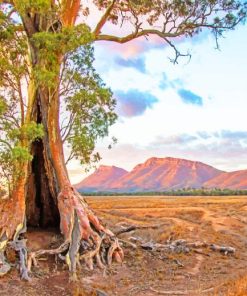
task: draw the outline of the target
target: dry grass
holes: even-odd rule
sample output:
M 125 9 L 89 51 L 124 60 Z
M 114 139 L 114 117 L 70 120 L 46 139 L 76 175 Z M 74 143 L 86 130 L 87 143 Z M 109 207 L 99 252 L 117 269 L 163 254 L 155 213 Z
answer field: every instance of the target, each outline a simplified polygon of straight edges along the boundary
M 208 248 L 201 248 L 202 254 L 192 252 L 188 254 L 153 252 L 125 247 L 125 260 L 123 265 L 114 265 L 104 273 L 100 270 L 90 271 L 83 268 L 80 274 L 80 281 L 74 285 L 68 284 L 68 276 L 67 267 L 61 267 L 54 272 L 54 261 L 40 261 L 39 271 L 44 271 L 45 276 L 35 277 L 32 283 L 23 285 L 18 279 L 18 274 L 12 272 L 6 280 L 0 282 L 0 295 L 25 295 L 29 296 L 36 295 L 43 296 L 47 295 L 74 296 L 95 296 L 97 290 L 102 290 L 109 296 L 153 296 L 160 295 L 153 290 L 164 291 L 188 291 L 186 296 L 247 296 L 247 218 L 247 206 L 246 197 L 140 197 L 127 197 L 87 197 L 87 201 L 97 214 L 110 229 L 117 230 L 123 225 L 161 225 L 157 228 L 138 229 L 132 233 L 121 234 L 121 238 L 127 240 L 132 236 L 142 238 L 144 242 L 152 240 L 163 244 L 169 239 L 186 239 L 190 241 L 202 241 L 232 246 L 237 250 L 236 254 L 228 256 L 212 251 Z M 177 259 L 184 265 L 178 267 Z M 46 242 L 48 237 L 44 231 L 44 238 Z M 40 233 L 37 234 L 43 240 Z
M 231 280 L 227 283 L 226 284 L 226 290 L 227 288 L 226 296 L 246 296 L 247 294 L 247 274 L 238 277 L 238 278 Z
M 209 295 L 240 296 L 247 295 L 246 288 L 246 280 L 247 276 L 236 279 L 232 279 L 233 274 L 237 275 L 246 268 L 247 256 L 246 244 L 247 234 L 247 228 L 245 223 L 246 209 L 246 197 L 240 197 L 232 196 L 228 197 L 188 197 L 184 198 L 174 197 L 103 197 L 103 202 L 101 197 L 93 197 L 88 198 L 88 202 L 96 211 L 99 216 L 104 217 L 111 228 L 121 221 L 130 224 L 144 225 L 151 224 L 162 224 L 160 228 L 154 230 L 136 231 L 134 235 L 139 236 L 147 240 L 152 240 L 163 243 L 168 239 L 187 239 L 192 241 L 199 240 L 222 245 L 234 246 L 238 250 L 235 256 L 226 256 L 210 252 L 210 257 L 180 254 L 174 255 L 169 255 L 165 265 L 168 270 L 159 271 L 160 265 L 156 262 L 152 264 L 156 264 L 151 285 L 156 282 L 157 286 L 160 282 L 166 283 L 167 288 L 172 283 L 184 290 L 190 290 L 189 295 L 208 295 L 204 292 L 199 292 L 206 290 L 211 287 L 218 287 L 215 293 L 210 290 Z M 139 267 L 139 271 L 147 273 L 148 265 L 138 261 Z M 182 260 L 185 267 L 181 270 L 172 262 L 176 259 Z M 186 274 L 192 274 L 192 282 L 188 282 Z M 207 254 L 211 250 L 201 250 Z M 139 295 L 155 295 L 153 294 L 136 294 Z M 129 263 L 130 269 L 134 265 Z M 147 260 L 143 258 L 139 261 Z

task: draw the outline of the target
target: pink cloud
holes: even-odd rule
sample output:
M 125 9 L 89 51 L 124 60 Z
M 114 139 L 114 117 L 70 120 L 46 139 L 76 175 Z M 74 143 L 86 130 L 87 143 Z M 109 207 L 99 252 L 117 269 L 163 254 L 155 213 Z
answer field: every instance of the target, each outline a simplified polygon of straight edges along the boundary
M 146 38 L 142 37 L 139 38 L 128 42 L 123 44 L 115 43 L 117 42 L 112 42 L 104 41 L 100 42 L 101 46 L 102 46 L 108 50 L 115 53 L 120 55 L 121 56 L 126 59 L 133 58 L 134 58 L 148 50 L 154 48 L 166 46 L 166 43 L 162 39 L 157 36 L 152 36 L 148 37 L 148 41 Z

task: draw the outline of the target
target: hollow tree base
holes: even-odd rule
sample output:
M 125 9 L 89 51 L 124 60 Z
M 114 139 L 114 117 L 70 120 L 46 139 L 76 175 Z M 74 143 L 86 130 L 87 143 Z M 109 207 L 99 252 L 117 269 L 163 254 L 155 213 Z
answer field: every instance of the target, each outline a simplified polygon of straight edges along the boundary
M 58 196 L 58 208 L 60 215 L 60 228 L 64 238 L 64 242 L 59 247 L 52 249 L 41 249 L 33 252 L 29 252 L 26 246 L 26 240 L 23 236 L 26 230 L 26 223 L 25 219 L 21 222 L 22 227 L 17 228 L 14 237 L 11 239 L 2 236 L 0 246 L 0 276 L 6 274 L 10 269 L 10 265 L 5 258 L 5 251 L 7 246 L 12 248 L 19 253 L 19 268 L 22 279 L 29 280 L 29 276 L 32 271 L 32 266 L 37 266 L 39 257 L 43 255 L 59 255 L 60 259 L 65 260 L 69 268 L 70 274 L 70 279 L 74 281 L 77 279 L 76 273 L 81 264 L 85 264 L 91 271 L 96 265 L 100 268 L 111 265 L 114 259 L 118 262 L 123 262 L 123 252 L 116 237 L 111 231 L 104 227 L 96 216 L 88 206 L 86 202 L 76 190 L 68 184 L 63 189 Z

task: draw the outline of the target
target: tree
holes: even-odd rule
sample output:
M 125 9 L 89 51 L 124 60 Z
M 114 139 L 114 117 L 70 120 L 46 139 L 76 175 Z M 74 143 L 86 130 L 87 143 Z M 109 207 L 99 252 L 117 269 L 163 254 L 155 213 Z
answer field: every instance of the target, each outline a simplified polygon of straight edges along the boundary
M 92 43 L 100 40 L 122 43 L 144 36 L 157 35 L 175 50 L 174 63 L 182 55 L 172 41 L 181 36 L 192 37 L 203 29 L 210 29 L 218 40 L 224 31 L 234 29 L 236 25 L 245 19 L 247 5 L 241 1 L 221 0 L 200 1 L 130 0 L 95 0 L 87 7 L 88 1 L 70 0 L 1 0 L 0 5 L 0 83 L 1 95 L 0 99 L 1 151 L 1 173 L 9 186 L 10 198 L 2 204 L 0 211 L 0 275 L 6 273 L 11 268 L 4 257 L 7 244 L 19 251 L 20 259 L 20 270 L 22 278 L 28 279 L 28 274 L 38 255 L 46 253 L 54 254 L 67 251 L 66 259 L 73 278 L 75 278 L 77 266 L 82 258 L 92 269 L 94 260 L 101 268 L 104 263 L 111 264 L 113 258 L 121 262 L 123 258 L 123 252 L 111 230 L 106 229 L 88 206 L 86 202 L 70 184 L 64 158 L 63 145 L 66 141 L 71 147 L 71 157 L 80 158 L 82 162 L 88 163 L 99 158 L 98 154 L 93 154 L 95 141 L 108 133 L 108 128 L 115 120 L 114 107 L 115 103 L 110 90 L 106 88 L 92 67 L 93 57 Z M 27 226 L 32 225 L 43 227 L 59 225 L 65 241 L 59 248 L 52 250 L 41 250 L 28 255 L 23 238 Z M 92 9 L 99 9 L 101 16 L 95 28 L 91 29 L 86 23 Z M 119 35 L 111 35 L 103 32 L 106 22 L 119 27 Z M 121 31 L 123 25 L 127 25 L 126 30 Z

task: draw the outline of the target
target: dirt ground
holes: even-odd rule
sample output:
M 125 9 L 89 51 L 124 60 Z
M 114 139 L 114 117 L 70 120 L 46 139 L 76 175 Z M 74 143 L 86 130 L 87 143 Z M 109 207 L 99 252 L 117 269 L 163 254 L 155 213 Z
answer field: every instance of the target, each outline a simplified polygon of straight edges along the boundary
M 225 254 L 213 251 L 208 247 L 203 247 L 187 253 L 145 250 L 139 247 L 135 249 L 131 245 L 124 243 L 125 259 L 123 265 L 115 264 L 103 271 L 98 269 L 90 271 L 83 267 L 79 274 L 79 282 L 70 284 L 67 267 L 60 259 L 56 258 L 57 265 L 53 257 L 43 258 L 39 262 L 39 268 L 33 270 L 32 281 L 27 283 L 19 280 L 18 272 L 13 270 L 6 276 L 0 279 L 0 295 L 29 296 L 35 295 L 42 296 L 48 295 L 73 296 L 95 295 L 102 296 L 133 296 L 180 295 L 194 296 L 209 295 L 243 296 L 247 294 L 247 196 L 239 197 L 233 196 L 231 197 L 87 197 L 88 203 L 107 226 L 115 231 L 130 225 L 143 226 L 159 225 L 160 227 L 139 229 L 118 236 L 121 240 L 138 244 L 138 240 L 163 244 L 178 239 L 185 239 L 189 242 L 199 241 L 222 246 L 231 246 L 237 250 L 234 254 Z M 29 240 L 29 248 L 33 250 L 43 247 L 50 247 L 55 243 L 58 237 L 52 230 L 41 231 L 30 230 L 28 234 Z M 9 258 L 15 255 L 10 253 Z

